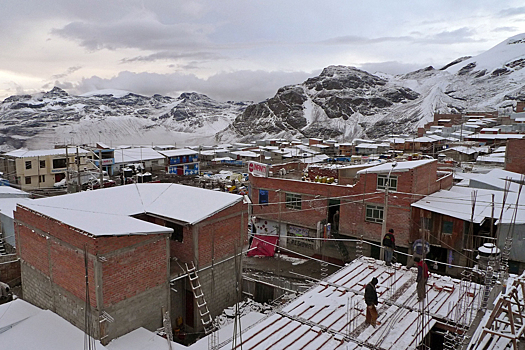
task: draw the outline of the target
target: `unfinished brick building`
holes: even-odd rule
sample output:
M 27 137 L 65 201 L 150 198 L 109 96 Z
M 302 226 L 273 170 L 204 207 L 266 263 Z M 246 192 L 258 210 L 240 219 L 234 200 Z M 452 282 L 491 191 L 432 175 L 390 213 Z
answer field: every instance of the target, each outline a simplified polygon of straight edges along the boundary
M 186 262 L 193 263 L 200 269 L 215 263 L 213 269 L 209 269 L 198 275 L 213 316 L 235 302 L 235 279 L 233 259 L 223 263 L 218 263 L 235 254 L 235 249 L 245 237 L 241 237 L 241 232 L 246 232 L 246 207 L 241 196 L 172 184 L 137 184 L 43 199 L 18 207 L 15 213 L 17 246 L 21 262 L 24 299 L 38 306 L 50 309 L 83 330 L 86 299 L 90 301 L 95 337 L 105 343 L 138 327 L 143 327 L 152 330 L 162 326 L 162 310 L 171 310 L 172 319 L 182 316 L 189 331 L 202 329 L 192 290 L 186 278 L 175 279 L 186 274 L 183 268 Z M 89 300 L 86 296 L 85 267 L 85 252 L 87 252 L 87 267 L 89 279 Z
M 390 173 L 387 221 L 387 228 L 393 228 L 396 233 L 396 244 L 402 249 L 407 250 L 411 242 L 410 233 L 412 227 L 411 204 L 426 195 L 452 186 L 452 174 L 437 172 L 437 160 L 421 160 L 415 161 L 400 162 L 393 168 L 391 162 L 358 171 L 356 179 L 341 177 L 339 184 L 327 184 L 288 179 L 249 176 L 252 186 L 253 213 L 259 222 L 267 223 L 264 227 L 272 227 L 271 232 L 265 232 L 281 235 L 280 245 L 312 254 L 321 254 L 321 246 L 319 241 L 294 239 L 298 236 L 323 237 L 324 233 L 319 229 L 323 224 L 330 223 L 332 232 L 337 231 L 338 235 L 364 239 L 378 244 L 381 239 L 382 226 L 385 207 L 385 188 Z M 379 257 L 379 249 L 368 247 L 367 255 Z M 334 215 L 339 210 L 339 220 L 334 220 Z M 322 254 L 331 254 L 325 250 Z

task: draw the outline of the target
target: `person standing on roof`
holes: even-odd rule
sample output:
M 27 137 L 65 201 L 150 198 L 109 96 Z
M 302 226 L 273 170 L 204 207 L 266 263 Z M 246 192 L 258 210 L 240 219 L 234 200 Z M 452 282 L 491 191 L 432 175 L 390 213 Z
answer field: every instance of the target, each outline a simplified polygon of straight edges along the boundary
M 417 276 L 416 280 L 417 284 L 417 290 L 418 300 L 419 302 L 423 301 L 426 295 L 426 285 L 429 275 L 428 267 L 426 263 L 421 259 L 417 257 L 413 260 L 416 262 L 417 266 Z
M 394 230 L 391 228 L 384 236 L 382 244 L 384 248 L 384 258 L 387 266 L 391 266 L 391 264 L 393 256 L 393 252 L 395 248 L 395 241 Z
M 365 302 L 367 306 L 366 313 L 366 323 L 371 325 L 374 327 L 376 326 L 377 322 L 378 313 L 376 309 L 376 305 L 378 305 L 378 299 L 376 290 L 376 286 L 379 280 L 374 276 L 373 279 L 366 285 L 365 290 Z

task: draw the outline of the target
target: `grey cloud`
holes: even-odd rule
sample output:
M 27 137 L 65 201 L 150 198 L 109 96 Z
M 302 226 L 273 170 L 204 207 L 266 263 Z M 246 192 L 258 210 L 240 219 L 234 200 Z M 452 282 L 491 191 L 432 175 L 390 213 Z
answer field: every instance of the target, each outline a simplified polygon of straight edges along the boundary
M 481 39 L 477 40 L 472 37 L 476 34 L 476 31 L 467 27 L 463 27 L 458 29 L 450 31 L 443 31 L 434 35 L 426 37 L 426 38 L 419 41 L 420 43 L 443 44 L 465 43 L 468 42 L 478 42 L 485 41 Z
M 101 89 L 115 89 L 126 90 L 146 95 L 161 94 L 174 96 L 186 91 L 194 91 L 205 94 L 212 98 L 223 101 L 229 100 L 244 101 L 261 101 L 273 96 L 281 86 L 300 83 L 318 73 L 294 72 L 289 73 L 277 71 L 272 72 L 258 71 L 249 71 L 245 70 L 228 73 L 219 73 L 203 80 L 192 74 L 173 73 L 169 74 L 121 72 L 116 76 L 109 79 L 104 79 L 96 76 L 85 78 L 71 89 L 71 93 L 78 94 Z
M 498 16 L 503 17 L 508 17 L 512 16 L 525 14 L 525 7 L 517 7 L 513 8 L 509 8 L 502 10 L 498 13 Z
M 125 58 L 121 60 L 122 63 L 135 62 L 150 62 L 160 60 L 178 60 L 182 59 L 203 60 L 215 60 L 224 59 L 224 56 L 214 52 L 201 51 L 193 52 L 188 52 L 184 53 L 182 52 L 166 51 L 162 51 L 150 55 L 142 56 L 138 56 L 130 58 Z
M 66 77 L 71 74 L 81 69 L 83 67 L 79 66 L 72 66 L 74 67 L 70 67 L 63 73 L 57 74 L 52 76 L 52 79 L 60 79 Z
M 347 35 L 349 36 L 344 36 L 332 38 L 327 40 L 321 41 L 322 44 L 331 45 L 349 45 L 372 44 L 388 42 L 398 42 L 403 41 L 408 42 L 413 41 L 413 38 L 409 36 L 389 37 L 368 38 L 360 36 Z
M 61 28 L 52 29 L 52 34 L 71 40 L 77 41 L 88 50 L 95 50 L 106 49 L 115 50 L 121 48 L 136 48 L 146 50 L 191 49 L 209 44 L 207 35 L 211 30 L 210 26 L 184 23 L 165 25 L 152 16 L 145 16 L 137 18 L 133 16 L 118 21 L 101 23 L 91 22 L 72 22 Z
M 518 28 L 516 27 L 499 27 L 492 30 L 494 32 L 514 32 L 518 30 Z

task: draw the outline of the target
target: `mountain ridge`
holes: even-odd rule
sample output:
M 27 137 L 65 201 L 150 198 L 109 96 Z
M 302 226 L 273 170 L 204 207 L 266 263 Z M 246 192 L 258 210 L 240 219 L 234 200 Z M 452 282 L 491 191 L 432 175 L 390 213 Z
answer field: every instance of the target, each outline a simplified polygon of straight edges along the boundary
M 377 138 L 390 134 L 406 134 L 415 132 L 417 128 L 432 120 L 434 113 L 460 113 L 470 110 L 485 110 L 508 109 L 518 100 L 525 100 L 525 33 L 507 39 L 479 55 L 461 57 L 438 69 L 431 66 L 401 75 L 373 74 L 354 67 L 335 65 L 324 68 L 320 74 L 301 83 L 280 87 L 274 96 L 258 103 L 228 101 L 218 102 L 205 95 L 194 92 L 183 92 L 178 98 L 160 95 L 144 96 L 130 92 L 106 90 L 75 96 L 58 87 L 38 94 L 9 96 L 0 105 L 0 150 L 24 147 L 34 148 L 51 147 L 57 143 L 91 143 L 98 140 L 110 144 L 189 143 L 187 144 L 245 141 L 271 137 L 297 138 L 308 137 L 332 138 L 349 141 L 354 138 Z

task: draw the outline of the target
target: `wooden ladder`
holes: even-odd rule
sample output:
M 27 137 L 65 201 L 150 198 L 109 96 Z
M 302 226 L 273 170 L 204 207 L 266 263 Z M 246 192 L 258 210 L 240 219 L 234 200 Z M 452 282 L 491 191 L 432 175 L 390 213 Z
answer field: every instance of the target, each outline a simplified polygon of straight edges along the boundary
M 204 327 L 205 333 L 208 334 L 214 330 L 213 321 L 204 296 L 197 272 L 193 261 L 189 263 L 185 263 L 186 270 L 188 274 L 189 279 L 197 305 L 201 321 Z

